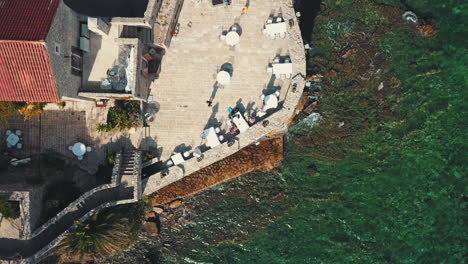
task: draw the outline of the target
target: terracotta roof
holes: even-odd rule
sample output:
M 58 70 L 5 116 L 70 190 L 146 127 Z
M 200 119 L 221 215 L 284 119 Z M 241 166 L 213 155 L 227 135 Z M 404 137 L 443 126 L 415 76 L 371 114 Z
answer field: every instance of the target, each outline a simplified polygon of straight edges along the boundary
M 56 11 L 61 0 L 0 0 L 0 39 L 5 40 L 44 40 L 46 37 L 53 20 Z
M 48 55 L 47 49 L 44 42 L 6 41 L 0 40 L 0 101 L 14 101 L 37 102 L 58 102 L 59 99 L 53 74 Z

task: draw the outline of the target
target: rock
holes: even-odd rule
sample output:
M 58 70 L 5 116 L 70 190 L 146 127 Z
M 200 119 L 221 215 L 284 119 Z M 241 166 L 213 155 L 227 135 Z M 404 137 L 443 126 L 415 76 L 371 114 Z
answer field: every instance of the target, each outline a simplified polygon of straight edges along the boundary
M 144 227 L 146 232 L 148 236 L 154 237 L 158 236 L 159 232 L 159 230 L 158 226 L 156 222 L 144 222 Z
M 385 83 L 381 82 L 378 87 L 378 89 L 379 91 L 383 89 L 384 88 L 384 84 Z
M 180 200 L 176 200 L 172 202 L 169 204 L 169 207 L 175 209 L 173 208 L 177 208 L 181 206 L 182 205 L 182 201 Z
M 147 219 L 156 218 L 157 216 L 157 215 L 154 211 L 150 211 L 152 212 L 147 213 L 145 217 Z
M 158 206 L 154 206 L 153 209 L 153 211 L 157 214 L 161 214 L 165 211 L 164 210 L 163 208 Z

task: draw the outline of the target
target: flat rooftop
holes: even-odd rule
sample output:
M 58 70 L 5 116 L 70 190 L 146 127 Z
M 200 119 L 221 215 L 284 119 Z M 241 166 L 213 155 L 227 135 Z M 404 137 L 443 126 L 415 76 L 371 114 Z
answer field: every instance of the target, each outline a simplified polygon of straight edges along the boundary
M 281 1 L 250 1 L 250 6 L 247 14 L 241 15 L 246 1 L 233 1 L 232 5 L 227 8 L 222 5 L 212 6 L 211 1 L 196 3 L 192 1 L 185 1 L 181 13 L 179 21 L 180 26 L 178 35 L 172 39 L 171 45 L 163 59 L 162 68 L 159 79 L 152 83 L 151 92 L 153 99 L 159 106 L 159 112 L 155 114 L 155 119 L 151 124 L 148 136 L 155 138 L 158 148 L 162 148 L 162 160 L 168 159 L 176 148 L 185 146 L 193 149 L 201 144 L 201 134 L 205 128 L 215 125 L 224 129 L 228 115 L 228 108 L 237 106 L 241 109 L 249 109 L 262 108 L 263 104 L 261 97 L 265 90 L 274 86 L 281 87 L 280 102 L 284 96 L 289 85 L 289 80 L 273 80 L 271 73 L 267 73 L 267 67 L 276 55 L 288 55 L 288 45 L 287 38 L 273 40 L 263 34 L 262 29 L 270 14 L 278 15 Z M 231 84 L 219 89 L 214 87 L 218 70 L 225 62 L 233 65 L 233 73 Z M 219 38 L 222 33 L 236 23 L 240 24 L 241 30 L 240 43 L 233 49 Z M 212 98 L 212 107 L 208 107 L 207 101 Z
M 80 92 L 86 91 L 95 92 L 124 92 L 126 78 L 125 67 L 126 64 L 125 59 L 130 54 L 130 49 L 124 45 L 116 43 L 116 39 L 119 35 L 118 26 L 114 25 L 110 27 L 110 31 L 108 36 L 102 36 L 91 31 L 89 31 L 90 35 L 89 42 L 89 52 L 83 52 L 83 71 L 82 88 Z M 102 84 L 103 80 L 108 77 L 108 71 L 115 73 L 115 80 L 104 87 Z

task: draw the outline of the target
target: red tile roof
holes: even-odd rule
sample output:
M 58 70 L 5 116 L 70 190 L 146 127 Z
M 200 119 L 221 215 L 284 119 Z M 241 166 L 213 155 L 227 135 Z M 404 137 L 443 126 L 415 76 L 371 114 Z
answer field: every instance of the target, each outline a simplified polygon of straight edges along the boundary
M 49 59 L 47 49 L 44 42 L 22 41 L 8 41 L 0 40 L 0 101 L 14 101 L 37 102 L 58 102 L 59 98 L 56 87 L 55 81 Z
M 46 37 L 53 20 L 56 11 L 61 0 L 0 0 L 0 40 L 44 40 Z

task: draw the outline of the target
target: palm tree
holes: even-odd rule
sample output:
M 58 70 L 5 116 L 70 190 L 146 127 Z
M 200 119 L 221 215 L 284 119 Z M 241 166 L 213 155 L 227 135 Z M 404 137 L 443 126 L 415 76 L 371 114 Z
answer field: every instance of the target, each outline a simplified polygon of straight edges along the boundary
M 118 217 L 116 214 L 112 213 L 108 211 L 97 213 L 92 216 L 84 223 L 77 223 L 77 227 L 72 231 L 66 234 L 59 246 L 59 252 L 72 256 L 78 256 L 82 259 L 84 256 L 101 257 L 112 254 L 124 248 L 129 244 L 131 235 L 131 226 L 127 218 Z

